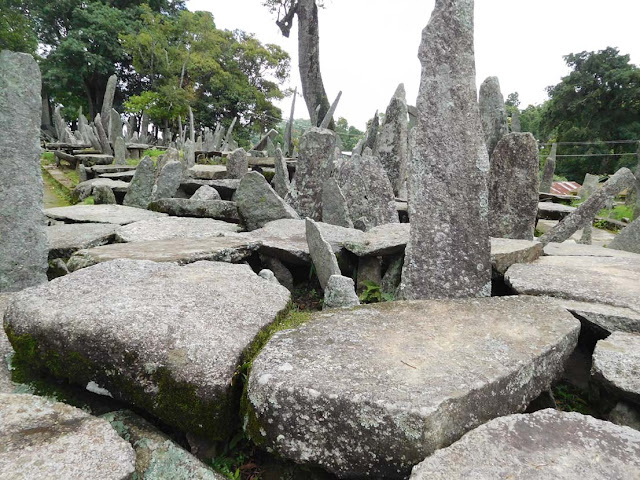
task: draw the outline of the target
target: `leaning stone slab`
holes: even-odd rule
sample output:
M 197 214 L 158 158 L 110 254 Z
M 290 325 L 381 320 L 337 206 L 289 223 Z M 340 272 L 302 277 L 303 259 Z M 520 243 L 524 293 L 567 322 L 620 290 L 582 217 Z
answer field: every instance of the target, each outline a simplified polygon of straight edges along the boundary
M 563 369 L 563 364 L 577 344 L 580 325 L 568 312 L 542 299 L 518 297 L 496 297 L 489 299 L 442 300 L 385 303 L 345 310 L 333 310 L 316 314 L 300 328 L 278 332 L 254 360 L 248 381 L 246 430 L 252 440 L 262 447 L 295 461 L 319 465 L 340 477 L 406 478 L 412 466 L 436 450 L 457 440 L 466 432 L 496 417 L 524 410 L 529 402 L 549 387 Z
M 136 472 L 137 478 L 144 479 L 201 480 L 223 480 L 227 477 L 218 474 L 172 440 L 141 417 L 128 410 L 122 410 L 105 414 L 101 417 L 110 423 L 120 436 L 132 445 L 136 453 Z
M 217 220 L 205 218 L 177 217 L 164 217 L 156 219 L 146 220 L 129 224 L 118 229 L 116 233 L 115 237 L 118 242 L 150 242 L 158 240 L 165 240 L 173 238 L 203 238 L 223 236 L 229 233 L 235 233 L 239 232 L 240 228 L 237 224 L 229 223 Z
M 235 202 L 218 200 L 206 201 L 202 201 L 178 198 L 164 198 L 149 204 L 148 208 L 152 211 L 165 213 L 172 216 L 177 216 L 203 218 L 209 218 L 221 220 L 234 223 L 240 223 L 241 219 Z
M 619 250 L 640 254 L 640 219 L 636 219 L 621 231 L 608 246 L 609 248 Z
M 331 276 L 340 276 L 341 274 L 333 249 L 330 243 L 325 240 L 317 224 L 308 217 L 305 221 L 306 238 L 311 258 L 322 289 L 326 289 L 329 280 Z
M 158 262 L 174 262 L 180 264 L 188 264 L 203 260 L 238 263 L 245 259 L 258 249 L 259 243 L 230 233 L 224 237 L 192 238 L 174 238 L 144 242 L 124 243 L 111 244 L 75 252 L 66 265 L 71 272 L 100 263 L 118 259 L 143 260 Z
M 40 128 L 42 108 L 40 70 L 31 55 L 1 50 L 0 56 L 0 144 L 0 292 L 18 290 L 47 281 L 47 240 L 45 232 L 45 219 L 43 213 L 43 185 L 40 161 Z
M 76 250 L 91 248 L 107 244 L 115 240 L 116 231 L 118 227 L 113 224 L 85 223 L 79 223 L 75 224 L 61 224 L 47 227 L 46 231 L 49 242 L 49 260 L 60 258 L 69 258 Z
M 151 200 L 153 188 L 155 181 L 155 175 L 156 169 L 153 161 L 149 156 L 145 156 L 139 164 L 135 172 L 123 201 L 123 205 L 138 208 L 146 209 Z
M 447 448 L 438 451 L 413 469 L 410 480 L 489 480 L 513 478 L 520 480 L 608 480 L 612 479 L 629 480 L 635 479 L 640 468 L 640 432 L 581 414 L 547 409 L 532 414 L 507 416 L 493 420 L 468 433 L 460 440 Z
M 30 395 L 0 394 L 0 477 L 8 479 L 50 479 L 81 480 L 91 479 L 110 480 L 129 480 L 134 472 L 135 454 L 131 446 L 119 436 L 107 421 L 92 416 L 77 408 L 41 397 Z
M 91 381 L 108 390 L 114 398 L 128 402 L 150 413 L 173 427 L 213 440 L 223 440 L 233 431 L 239 382 L 232 381 L 243 362 L 243 353 L 262 329 L 269 325 L 288 304 L 290 296 L 288 289 L 261 279 L 248 266 L 216 262 L 199 262 L 183 266 L 145 261 L 115 260 L 78 271 L 42 286 L 17 293 L 5 314 L 5 328 L 19 358 L 37 367 L 48 369 L 54 375 L 84 386 Z
M 349 210 L 346 199 L 340 187 L 335 178 L 331 177 L 324 182 L 322 194 L 322 218 L 323 222 L 348 228 L 353 228 L 353 223 L 350 217 Z
M 216 179 L 223 179 L 227 178 L 227 170 L 225 166 L 221 165 L 200 165 L 198 164 L 186 170 L 188 175 L 195 179 L 209 180 Z
M 494 150 L 501 139 L 508 134 L 508 123 L 506 110 L 503 96 L 501 91 L 498 77 L 489 77 L 481 84 L 479 92 L 479 106 L 484 134 L 485 142 L 489 156 L 493 157 Z
M 592 381 L 618 396 L 640 406 L 640 333 L 615 332 L 605 339 L 597 342 L 593 355 L 593 362 L 591 372 Z
M 162 213 L 155 212 L 119 205 L 74 205 L 74 206 L 50 208 L 45 210 L 47 217 L 67 223 L 107 223 L 123 225 L 143 220 L 166 216 Z
M 158 176 L 152 190 L 151 201 L 156 201 L 160 199 L 174 197 L 180 185 L 183 173 L 183 167 L 181 162 L 172 160 L 166 163 L 159 172 Z

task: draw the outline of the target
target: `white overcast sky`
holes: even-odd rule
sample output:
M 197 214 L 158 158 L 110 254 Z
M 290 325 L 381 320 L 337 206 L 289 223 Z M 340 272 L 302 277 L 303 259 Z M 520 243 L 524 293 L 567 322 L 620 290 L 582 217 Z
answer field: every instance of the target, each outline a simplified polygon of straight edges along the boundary
M 640 64 L 640 39 L 638 23 L 640 18 L 640 0 L 476 0 L 475 15 L 475 49 L 478 86 L 487 76 L 499 76 L 503 96 L 515 91 L 520 93 L 521 109 L 530 104 L 540 104 L 547 98 L 545 87 L 558 83 L 569 71 L 561 56 L 571 53 L 600 50 L 610 46 L 619 48 L 621 53 L 630 55 L 632 64 Z M 405 84 L 408 103 L 415 104 L 420 76 L 420 66 L 417 56 L 422 30 L 428 23 L 435 0 L 326 0 L 327 7 L 319 11 L 321 71 L 330 102 L 341 89 L 343 93 L 336 115 L 347 118 L 350 124 L 362 129 L 377 109 L 383 113 L 399 82 Z M 282 36 L 274 18 L 260 0 L 187 0 L 189 10 L 212 11 L 217 28 L 230 30 L 239 29 L 252 33 L 263 43 L 275 43 L 284 48 L 292 58 L 291 77 L 287 87 L 301 89 L 297 65 L 297 26 L 293 28 L 289 39 Z M 300 98 L 296 108 L 296 118 L 309 117 L 304 103 Z M 288 117 L 291 99 L 279 103 L 284 119 Z

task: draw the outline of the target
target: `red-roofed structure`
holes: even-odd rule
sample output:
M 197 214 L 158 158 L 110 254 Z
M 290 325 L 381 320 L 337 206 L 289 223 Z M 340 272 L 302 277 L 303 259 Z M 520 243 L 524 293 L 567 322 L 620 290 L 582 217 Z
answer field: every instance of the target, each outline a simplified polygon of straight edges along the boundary
M 563 182 L 553 182 L 550 193 L 558 195 L 573 195 L 571 194 L 577 195 L 578 191 L 582 186 L 576 182 L 571 182 L 565 181 Z

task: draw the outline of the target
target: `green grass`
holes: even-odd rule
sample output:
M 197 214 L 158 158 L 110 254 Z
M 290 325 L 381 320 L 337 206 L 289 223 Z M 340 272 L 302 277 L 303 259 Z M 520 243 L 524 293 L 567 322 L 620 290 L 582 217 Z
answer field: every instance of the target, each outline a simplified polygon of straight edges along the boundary
M 557 406 L 559 410 L 567 412 L 577 412 L 586 415 L 593 415 L 593 411 L 587 400 L 584 397 L 584 392 L 573 386 L 565 383 L 560 383 L 552 389 Z
M 74 204 L 70 191 L 55 180 L 51 175 L 45 168 L 41 168 L 43 180 L 48 187 L 52 188 L 54 194 L 60 201 L 60 206 L 66 206 Z
M 597 216 L 618 220 L 622 220 L 623 218 L 632 219 L 633 217 L 633 207 L 628 205 L 616 205 L 612 210 L 604 209 L 599 212 Z
M 42 154 L 41 161 L 42 159 L 42 164 L 50 165 L 51 164 L 55 164 L 55 156 L 53 152 L 43 152 Z
M 148 149 L 143 152 L 142 157 L 147 156 L 148 156 L 155 160 L 159 156 L 164 154 L 166 152 L 163 150 L 158 150 L 160 149 Z

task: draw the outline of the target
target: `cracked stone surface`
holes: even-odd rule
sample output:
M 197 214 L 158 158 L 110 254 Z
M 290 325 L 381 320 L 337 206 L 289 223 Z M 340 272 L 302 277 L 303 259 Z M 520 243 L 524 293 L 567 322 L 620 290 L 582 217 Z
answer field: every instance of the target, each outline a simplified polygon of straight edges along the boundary
M 46 231 L 49 243 L 49 260 L 57 258 L 68 258 L 77 250 L 90 248 L 107 244 L 114 240 L 118 226 L 113 224 L 83 223 L 76 224 L 60 224 L 47 227 Z
M 598 341 L 593 356 L 593 361 L 591 373 L 592 380 L 619 396 L 636 404 L 640 404 L 640 334 L 621 332 L 615 332 L 605 339 Z
M 138 221 L 166 216 L 165 214 L 121 205 L 73 205 L 75 206 L 60 207 L 45 209 L 46 216 L 52 219 L 62 221 L 66 223 L 108 223 L 124 225 Z
M 236 233 L 240 231 L 240 227 L 236 224 L 213 219 L 184 217 L 164 217 L 161 218 L 136 222 L 119 228 L 116 233 L 116 239 L 120 242 L 147 242 L 159 240 L 165 240 L 173 238 L 202 238 L 222 236 L 228 233 Z

